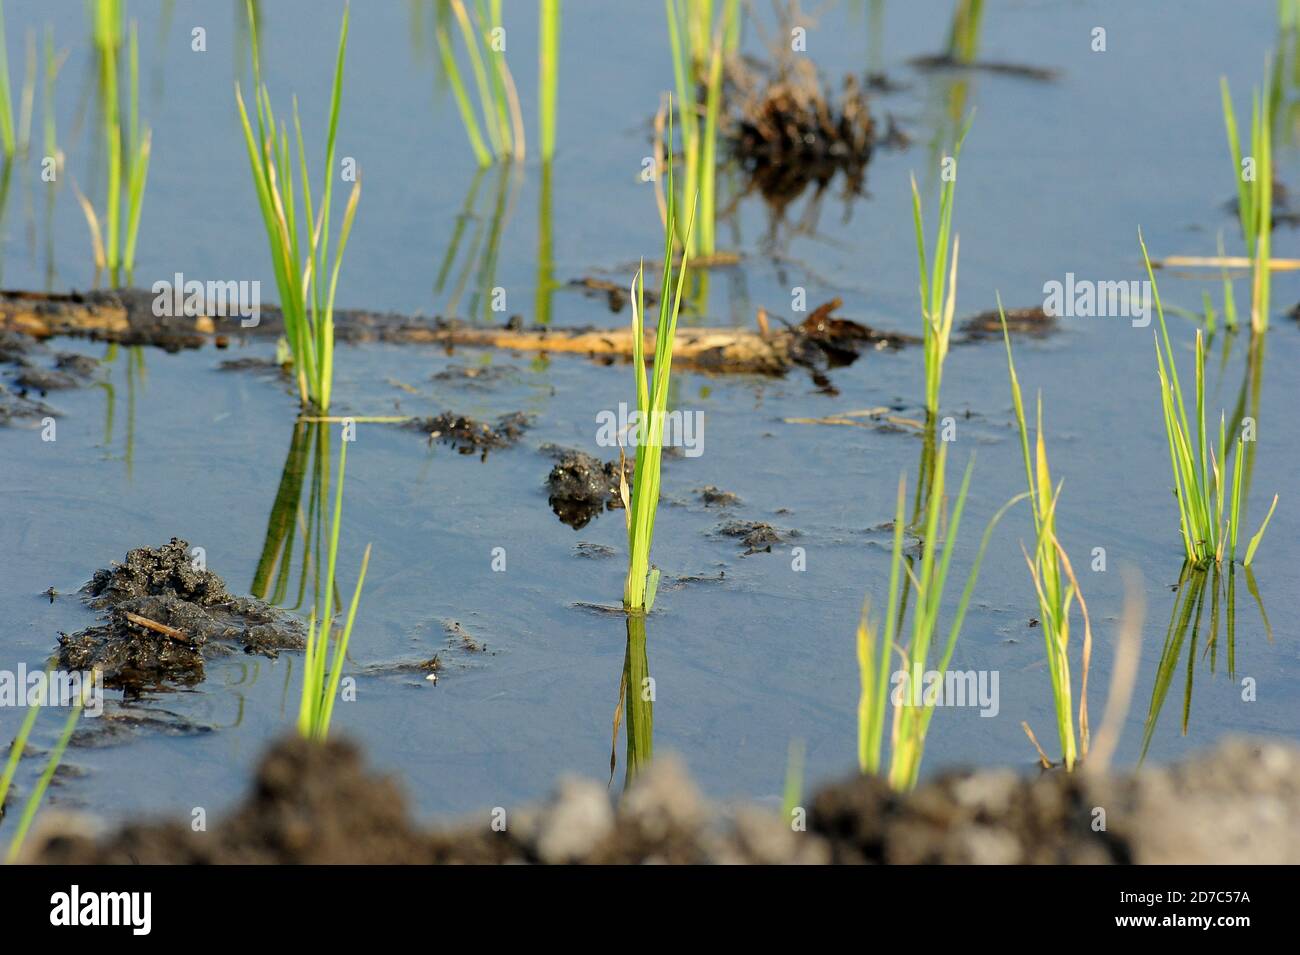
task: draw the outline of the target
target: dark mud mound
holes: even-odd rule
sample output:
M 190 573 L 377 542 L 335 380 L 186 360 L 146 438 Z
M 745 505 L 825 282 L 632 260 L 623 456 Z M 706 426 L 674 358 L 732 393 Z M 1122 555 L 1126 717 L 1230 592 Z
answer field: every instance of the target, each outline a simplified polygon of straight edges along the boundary
M 542 450 L 555 458 L 556 462 L 547 477 L 548 502 L 554 513 L 562 522 L 576 530 L 586 526 L 594 518 L 607 509 L 622 508 L 622 502 L 619 492 L 620 461 L 616 458 L 605 463 L 585 452 L 548 445 Z M 634 462 L 628 457 L 621 466 L 630 492 L 633 480 Z
M 27 841 L 25 861 L 60 864 L 183 863 L 962 863 L 989 864 L 1063 863 L 1295 863 L 1300 860 L 1300 749 L 1288 744 L 1229 740 L 1212 752 L 1181 765 L 1120 776 L 1050 773 L 1027 778 L 1011 772 L 949 773 L 907 795 L 894 794 L 876 779 L 857 778 L 825 788 L 808 800 L 805 832 L 771 808 L 714 806 L 702 799 L 676 761 L 661 758 L 640 774 L 615 806 L 601 783 L 566 778 L 546 805 L 482 813 L 449 828 L 426 833 L 412 824 L 400 789 L 392 780 L 368 773 L 358 751 L 348 743 L 309 744 L 295 738 L 278 742 L 263 758 L 250 793 L 232 816 L 201 834 L 182 822 L 133 824 L 97 839 L 68 817 L 45 814 Z
M 448 444 L 462 454 L 479 454 L 481 459 L 485 461 L 490 450 L 510 447 L 516 444 L 530 424 L 530 418 L 523 412 L 514 412 L 503 415 L 493 424 L 449 412 L 445 412 L 435 417 L 414 419 L 405 426 L 427 434 L 430 443 L 437 441 Z
M 1032 337 L 1045 337 L 1058 329 L 1057 317 L 1040 306 L 1005 310 L 1007 329 L 1010 334 Z M 963 321 L 961 327 L 964 341 L 980 341 L 993 338 L 1001 339 L 1003 334 L 999 311 L 993 310 L 977 314 Z
M 99 570 L 81 592 L 88 605 L 104 612 L 103 622 L 71 635 L 60 634 L 58 655 L 60 667 L 76 670 L 101 669 L 107 687 L 133 692 L 170 685 L 189 686 L 204 680 L 204 660 L 240 647 L 246 652 L 274 657 L 280 649 L 300 649 L 305 645 L 302 627 L 296 620 L 255 599 L 232 596 L 219 576 L 205 568 L 186 542 L 175 538 L 159 548 L 137 548 L 127 554 L 123 563 Z
M 747 548 L 742 556 L 748 556 L 758 553 L 770 553 L 774 544 L 784 543 L 787 537 L 796 536 L 794 532 L 782 531 L 765 522 L 741 520 L 729 520 L 718 526 L 716 533 L 723 536 L 737 539 Z

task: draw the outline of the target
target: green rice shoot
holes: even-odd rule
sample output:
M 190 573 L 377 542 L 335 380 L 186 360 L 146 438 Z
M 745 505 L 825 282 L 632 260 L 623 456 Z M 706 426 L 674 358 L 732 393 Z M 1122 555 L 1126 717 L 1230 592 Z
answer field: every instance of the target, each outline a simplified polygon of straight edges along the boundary
M 561 0 L 539 0 L 539 106 L 540 148 L 542 161 L 549 164 L 554 155 L 560 32 L 560 12 Z
M 3 150 L 6 160 L 13 158 L 17 148 L 8 62 L 7 41 L 5 30 L 5 20 L 2 0 L 0 0 L 0 146 Z
M 940 195 L 938 227 L 933 254 L 927 258 L 921 200 L 915 177 L 911 177 L 914 225 L 916 238 L 920 280 L 920 295 L 924 328 L 925 397 L 927 417 L 932 419 L 938 415 L 943 366 L 947 355 L 954 316 L 959 245 L 958 238 L 952 234 L 952 218 L 955 196 L 956 174 L 944 179 Z M 957 137 L 951 158 L 955 169 L 970 122 L 968 118 Z
M 522 162 L 525 157 L 525 136 L 518 94 L 503 49 L 495 49 L 494 32 L 502 29 L 502 0 L 491 0 L 490 8 L 483 0 L 475 0 L 475 10 L 472 16 L 463 0 L 444 0 L 438 5 L 435 34 L 443 67 L 469 141 L 480 167 L 502 160 Z M 454 51 L 449 21 L 454 19 L 470 64 L 482 122 L 481 126 Z M 550 133 L 553 146 L 554 89 L 550 106 Z M 547 24 L 544 19 L 542 44 L 552 41 L 546 34 Z M 558 10 L 551 26 L 558 30 Z M 543 123 L 548 122 L 543 108 Z
M 49 754 L 45 768 L 25 803 L 6 854 L 6 863 L 12 863 L 16 861 L 40 805 L 83 712 L 87 690 L 83 689 L 83 693 L 71 708 L 59 738 Z M 18 764 L 25 750 L 41 706 L 39 702 L 30 706 L 11 746 L 8 758 L 0 777 L 0 807 L 3 807 L 17 769 Z
M 1037 403 L 1036 439 L 1031 447 L 1023 399 L 1000 295 L 998 305 L 1007 355 L 1009 377 L 1036 537 L 1033 555 L 1024 553 L 1038 602 L 1061 751 L 1061 762 L 1069 772 L 1087 755 L 1090 738 L 1087 703 L 1087 688 L 1092 642 L 1090 619 L 1085 601 L 1067 554 L 1056 535 L 1055 512 L 1060 492 L 1060 482 L 1053 488 L 1043 426 L 1041 393 Z M 1074 721 L 1070 648 L 1072 606 L 1077 600 L 1083 623 L 1077 733 Z M 1026 723 L 1025 728 L 1045 764 L 1051 764 Z
M 293 105 L 293 142 L 283 120 L 277 125 L 266 84 L 262 83 L 256 21 L 250 7 L 249 16 L 253 55 L 256 131 L 250 122 L 240 88 L 236 84 L 236 96 L 259 205 L 266 231 L 301 403 L 328 412 L 332 395 L 334 340 L 334 304 L 344 251 L 349 237 L 361 191 L 360 174 L 354 182 L 345 209 L 328 279 L 331 209 L 335 171 L 335 153 L 348 29 L 348 9 L 343 14 L 333 81 L 322 190 L 315 206 L 295 97 Z M 290 157 L 296 142 L 297 170 Z M 300 195 L 295 188 L 295 174 L 300 184 Z
M 717 142 L 721 106 L 724 57 L 734 52 L 738 43 L 739 17 L 738 0 L 724 0 L 718 16 L 714 17 L 712 0 L 665 0 L 673 73 L 678 105 L 677 124 L 681 131 L 683 176 L 681 193 L 677 198 L 679 207 L 687 205 L 698 193 L 697 226 L 690 234 L 679 234 L 678 240 L 692 255 L 711 256 L 716 252 Z M 674 158 L 670 148 L 666 159 L 670 165 Z M 703 103 L 700 98 L 701 85 L 703 89 Z
M 1242 466 L 1246 455 L 1244 435 L 1237 436 L 1230 462 L 1225 415 L 1221 413 L 1216 443 L 1208 431 L 1205 418 L 1205 348 L 1201 330 L 1197 331 L 1195 354 L 1195 431 L 1190 424 L 1177 367 L 1154 274 L 1144 240 L 1138 232 L 1159 322 L 1159 333 L 1155 341 L 1162 410 L 1180 519 L 1180 533 L 1186 560 L 1196 567 L 1236 560 L 1243 498 Z M 1250 566 L 1279 500 L 1276 494 L 1259 529 L 1248 543 L 1242 564 Z
M 111 282 L 115 287 L 132 282 L 138 233 L 151 155 L 151 130 L 140 126 L 139 109 L 138 31 L 136 22 L 131 23 L 128 38 L 128 125 L 124 136 L 120 109 L 117 56 L 123 37 L 121 0 L 104 0 L 94 5 L 93 33 L 100 67 L 99 81 L 107 182 L 103 229 L 91 202 L 78 192 L 77 198 L 88 224 L 97 272 L 107 271 Z M 47 62 L 47 74 L 58 67 Z M 47 139 L 52 134 L 47 125 Z
M 951 21 L 946 52 L 950 61 L 965 65 L 973 63 L 977 56 L 984 9 L 983 0 L 957 0 Z
M 1252 92 L 1250 156 L 1243 157 L 1239 131 L 1227 78 L 1221 76 L 1221 97 L 1225 128 L 1237 188 L 1239 221 L 1252 266 L 1251 325 L 1253 331 L 1262 332 L 1268 329 L 1271 276 L 1271 248 L 1273 189 L 1272 135 L 1272 93 L 1268 77 L 1270 69 L 1266 58 L 1264 83 Z
M 892 660 L 901 655 L 908 679 L 919 682 L 930 671 L 946 674 L 976 583 L 983 556 L 994 528 L 1009 508 L 1027 495 L 1022 494 L 1008 501 L 988 523 L 937 662 L 931 652 L 939 632 L 939 615 L 973 470 L 973 459 L 968 463 L 954 506 L 949 513 L 944 489 L 947 446 L 944 441 L 937 452 L 932 490 L 927 500 L 919 577 L 910 565 L 904 568 L 903 542 L 906 478 L 899 476 L 887 604 L 883 631 L 873 617 L 869 596 L 863 605 L 856 640 L 861 686 L 858 714 L 859 767 L 863 773 L 882 773 L 882 755 Z M 893 715 L 890 760 L 884 774 L 890 786 L 899 792 L 912 789 L 917 781 L 935 701 L 928 699 L 917 705 L 895 699 L 892 703 Z M 915 599 L 910 640 L 901 645 L 903 623 L 898 608 L 907 604 L 910 595 Z
M 325 578 L 321 581 L 310 616 L 303 667 L 304 673 L 298 720 L 298 732 L 305 738 L 322 742 L 327 738 L 362 590 L 371 553 L 371 545 L 366 545 L 355 588 L 342 629 L 333 640 L 334 599 L 347 449 L 350 440 L 341 441 L 333 514 L 328 533 L 328 549 Z
M 628 534 L 629 566 L 624 588 L 623 605 L 626 611 L 646 613 L 652 609 L 660 572 L 649 564 L 659 497 L 663 434 L 669 393 L 673 348 L 689 254 L 685 245 L 674 282 L 673 269 L 675 238 L 678 233 L 678 212 L 670 166 L 658 321 L 655 330 L 655 350 L 652 368 L 647 369 L 645 354 L 644 264 L 639 267 L 632 284 L 630 298 L 633 308 L 633 368 L 636 379 L 637 439 L 633 487 L 629 498 L 624 475 L 620 469 L 620 490 L 625 503 Z M 693 225 L 689 220 L 684 235 L 689 239 Z M 670 117 L 669 148 L 671 153 L 672 133 Z

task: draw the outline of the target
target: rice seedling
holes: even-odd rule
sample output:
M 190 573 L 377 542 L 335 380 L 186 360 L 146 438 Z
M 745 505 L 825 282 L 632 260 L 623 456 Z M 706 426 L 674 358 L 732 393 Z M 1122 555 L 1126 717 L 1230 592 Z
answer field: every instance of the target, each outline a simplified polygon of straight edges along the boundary
M 950 335 L 954 316 L 959 245 L 958 237 L 952 234 L 952 216 L 955 197 L 956 176 L 945 177 L 940 193 L 939 218 L 933 256 L 927 259 L 921 200 L 915 177 L 911 177 L 914 225 L 916 237 L 920 280 L 920 294 L 924 329 L 925 395 L 927 418 L 932 420 L 938 415 L 943 366 L 948 352 Z M 954 167 L 959 160 L 962 145 L 971 125 L 968 118 L 956 139 L 952 156 Z M 948 259 L 951 235 L 951 265 Z
M 132 278 L 137 238 L 151 152 L 151 130 L 139 128 L 138 30 L 135 22 L 131 23 L 128 41 L 128 128 L 124 143 L 119 101 L 117 55 L 122 42 L 122 0 L 103 0 L 94 7 L 94 38 L 99 57 L 101 105 L 107 169 L 107 188 L 105 214 L 105 232 L 101 237 L 99 220 L 85 196 L 78 196 L 90 229 L 97 270 L 107 270 L 114 286 L 120 285 L 124 273 L 128 285 Z
M 560 0 L 539 0 L 539 114 L 541 159 L 548 164 L 554 155 L 560 29 Z
M 7 49 L 7 40 L 5 32 L 5 20 L 2 0 L 0 0 L 0 143 L 6 159 L 11 159 L 15 154 L 17 147 L 9 73 Z
M 1253 331 L 1262 332 L 1268 329 L 1271 276 L 1271 248 L 1273 185 L 1272 143 L 1273 95 L 1268 77 L 1269 67 L 1266 58 L 1264 83 L 1252 93 L 1250 156 L 1243 158 L 1239 131 L 1227 78 L 1221 76 L 1221 98 L 1226 133 L 1237 189 L 1239 222 L 1252 264 L 1251 326 Z
M 517 91 L 505 57 L 501 0 L 491 0 L 490 10 L 485 0 L 475 0 L 475 11 L 472 17 L 463 0 L 444 0 L 438 7 L 435 31 L 443 67 L 469 140 L 480 166 L 490 165 L 494 160 L 522 161 L 525 157 L 525 136 Z M 470 62 L 483 121 L 481 128 L 454 53 L 449 26 L 450 19 L 455 20 Z M 558 31 L 558 13 L 551 25 Z M 482 129 L 486 129 L 487 139 L 485 144 Z M 551 123 L 554 114 L 551 102 Z M 543 22 L 544 34 L 548 24 Z
M 698 194 L 698 225 L 691 235 L 679 235 L 678 240 L 692 255 L 711 256 L 716 250 L 717 141 L 720 117 L 724 55 L 735 50 L 739 41 L 739 0 L 725 0 L 721 12 L 714 18 L 712 0 L 665 0 L 665 4 L 678 108 L 677 125 L 681 129 L 683 177 L 679 206 L 684 206 Z M 674 157 L 670 148 L 667 159 L 671 165 Z
M 1011 392 L 1019 434 L 1029 498 L 1033 512 L 1036 541 L 1032 556 L 1024 554 L 1037 597 L 1040 623 L 1044 638 L 1063 766 L 1072 772 L 1077 762 L 1087 756 L 1089 744 L 1087 693 L 1092 637 L 1089 612 L 1068 556 L 1056 535 L 1055 512 L 1060 492 L 1060 481 L 1053 487 L 1043 428 L 1041 393 L 1037 403 L 1036 439 L 1032 451 L 1022 394 L 1015 367 L 1008 328 L 999 295 L 998 305 L 1006 349 Z M 1071 612 L 1077 600 L 1083 624 L 1077 730 L 1073 718 L 1071 659 Z M 1023 728 L 1037 749 L 1044 765 L 1052 765 L 1026 723 Z
M 252 174 L 265 227 L 300 399 L 304 406 L 329 411 L 333 377 L 334 335 L 333 311 L 342 261 L 360 197 L 361 180 L 358 174 L 348 199 L 333 255 L 333 264 L 326 284 L 325 275 L 329 263 L 331 207 L 333 191 L 335 147 L 342 91 L 349 18 L 347 7 L 343 15 L 333 81 L 320 203 L 315 207 L 295 97 L 293 109 L 293 124 L 301 197 L 296 196 L 290 136 L 283 119 L 277 127 L 267 86 L 262 82 L 256 21 L 250 4 L 248 18 L 250 26 L 257 125 L 254 133 L 238 83 L 235 91 Z
M 801 739 L 792 739 L 789 744 L 787 754 L 787 766 L 782 798 L 782 817 L 788 824 L 802 801 L 805 765 L 805 745 Z
M 1180 532 L 1186 559 L 1195 566 L 1236 560 L 1243 498 L 1243 465 L 1246 454 L 1244 433 L 1238 436 L 1230 462 L 1225 415 L 1221 413 L 1216 448 L 1207 430 L 1205 416 L 1205 348 L 1201 330 L 1197 331 L 1195 351 L 1195 431 L 1191 428 L 1155 277 L 1144 240 L 1138 232 L 1159 323 L 1159 332 L 1155 344 L 1163 415 L 1180 518 Z M 1279 500 L 1276 494 L 1257 533 L 1250 539 L 1242 563 L 1249 567 Z
M 83 711 L 86 697 L 84 689 L 82 694 L 71 707 L 60 736 L 50 752 L 45 768 L 25 803 L 6 855 L 6 863 L 12 863 L 16 861 L 31 825 Z M 4 805 L 19 762 L 25 750 L 41 706 L 39 702 L 30 706 L 11 746 L 9 755 L 0 778 L 0 809 Z
M 987 525 L 937 662 L 931 659 L 949 570 L 972 476 L 973 460 L 967 465 L 954 506 L 949 513 L 944 490 L 947 442 L 937 451 L 933 489 L 927 503 L 919 577 L 909 565 L 904 572 L 903 541 L 906 478 L 899 476 L 887 605 L 883 633 L 871 613 L 870 597 L 864 602 L 856 637 L 861 686 L 858 714 L 858 754 L 862 773 L 881 773 L 886 708 L 891 680 L 891 661 L 897 653 L 903 660 L 904 685 L 895 688 L 892 701 L 893 715 L 890 761 L 885 775 L 891 787 L 901 791 L 913 789 L 917 781 L 930 720 L 937 701 L 929 691 L 918 703 L 910 691 L 933 671 L 943 678 L 953 655 L 991 533 L 1008 509 L 1027 495 L 1021 494 L 1004 504 Z M 911 635 L 905 647 L 899 644 L 904 621 L 898 607 L 906 605 L 909 595 L 915 597 Z
M 950 26 L 946 49 L 947 57 L 953 62 L 968 65 L 975 61 L 977 55 L 984 8 L 983 0 L 958 0 L 955 6 Z
M 652 609 L 660 571 L 651 568 L 649 561 L 659 496 L 663 433 L 669 394 L 673 347 L 689 256 L 688 243 L 693 227 L 693 216 L 686 226 L 681 260 L 674 284 L 672 267 L 678 216 L 672 174 L 670 167 L 658 320 L 655 330 L 655 351 L 652 369 L 647 379 L 644 343 L 644 264 L 639 267 L 631 287 L 633 342 L 633 365 L 636 382 L 637 419 L 634 485 L 629 499 L 624 471 L 620 470 L 620 492 L 624 501 L 628 532 L 629 566 L 624 588 L 623 605 L 626 610 L 645 613 Z M 670 123 L 669 141 L 671 150 L 672 132 Z
M 333 514 L 328 533 L 328 546 L 325 578 L 318 590 L 310 616 L 303 667 L 304 673 L 298 720 L 298 732 L 305 738 L 321 741 L 327 738 L 335 701 L 337 696 L 372 548 L 367 544 L 361 563 L 356 585 L 343 626 L 337 637 L 333 639 L 335 581 L 348 440 L 341 441 Z

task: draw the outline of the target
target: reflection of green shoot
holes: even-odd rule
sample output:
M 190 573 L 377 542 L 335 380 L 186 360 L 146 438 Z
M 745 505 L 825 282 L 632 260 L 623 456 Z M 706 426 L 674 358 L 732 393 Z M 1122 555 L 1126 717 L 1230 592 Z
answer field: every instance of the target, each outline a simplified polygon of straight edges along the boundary
M 1251 322 L 1253 331 L 1262 332 L 1268 329 L 1271 273 L 1272 192 L 1273 186 L 1271 131 L 1272 110 L 1268 63 L 1266 59 L 1264 86 L 1254 89 L 1252 97 L 1250 156 L 1243 158 L 1238 128 L 1227 79 L 1221 78 L 1222 110 L 1238 193 L 1238 214 L 1242 232 L 1253 267 Z
M 1055 529 L 1055 510 L 1060 491 L 1060 483 L 1053 489 L 1043 430 L 1041 394 L 1038 403 L 1036 443 L 1032 452 L 1021 390 L 1013 359 L 1010 337 L 1000 297 L 998 305 L 1006 347 L 1010 382 L 1036 536 L 1033 557 L 1025 556 L 1035 588 L 1044 638 L 1063 762 L 1068 772 L 1072 771 L 1077 761 L 1087 756 L 1089 741 L 1087 685 L 1092 639 L 1088 610 L 1067 554 L 1057 537 Z M 1084 624 L 1082 647 L 1077 739 L 1073 719 L 1071 668 L 1069 654 L 1071 608 L 1077 599 Z M 1025 723 L 1026 732 L 1037 747 L 1037 741 Z M 1039 748 L 1045 764 L 1050 762 Z
M 629 615 L 626 619 L 627 638 L 624 663 L 620 683 L 619 700 L 614 717 L 610 764 L 611 780 L 616 766 L 616 751 L 617 735 L 620 721 L 626 718 L 626 765 L 625 782 L 630 784 L 635 776 L 653 757 L 654 698 L 649 689 L 650 685 L 645 616 Z
M 938 413 L 943 364 L 946 358 L 954 315 L 959 243 L 954 235 L 951 241 L 951 266 L 949 271 L 948 261 L 956 181 L 955 168 L 969 124 L 968 119 L 955 142 L 952 158 L 954 175 L 945 176 L 941 191 L 938 229 L 933 256 L 927 260 L 921 201 L 915 177 L 911 179 L 913 210 L 920 278 L 920 293 L 924 326 L 924 348 L 927 415 L 933 418 Z
M 649 612 L 653 604 L 659 575 L 658 569 L 651 570 L 649 560 L 659 495 L 663 435 L 668 398 L 673 347 L 689 253 L 684 246 L 674 290 L 672 273 L 674 238 L 678 233 L 677 207 L 670 167 L 658 322 L 655 331 L 655 353 L 648 385 L 644 348 L 644 267 L 639 268 L 631 288 L 633 308 L 633 366 L 636 379 L 637 437 L 633 490 L 626 509 L 629 551 L 629 564 L 623 599 L 625 609 Z M 689 238 L 693 226 L 688 222 L 684 235 Z M 669 148 L 671 152 L 672 135 L 670 125 Z
M 1025 495 L 1011 499 L 995 514 L 986 528 L 938 661 L 932 661 L 930 650 L 939 631 L 939 614 L 972 474 L 973 460 L 967 467 L 951 515 L 944 494 L 947 442 L 937 452 L 932 490 L 928 498 L 919 577 L 907 566 L 903 580 L 903 538 L 906 480 L 900 477 L 895 517 L 888 600 L 883 634 L 872 617 L 869 597 L 864 605 L 857 633 L 857 651 L 861 682 L 858 721 L 859 766 L 863 773 L 880 773 L 890 675 L 895 654 L 902 656 L 906 681 L 893 692 L 893 725 L 887 781 L 896 790 L 911 790 L 917 781 L 929 725 L 936 701 L 928 698 L 918 706 L 909 697 L 910 683 L 919 683 L 930 670 L 945 675 L 958 638 L 992 531 L 1005 512 Z M 899 646 L 902 624 L 896 612 L 912 593 L 915 597 L 912 634 L 906 646 Z
M 60 737 L 51 751 L 44 769 L 26 802 L 8 849 L 6 861 L 12 863 L 16 860 L 41 802 L 66 749 L 72 734 L 82 714 L 88 690 L 83 688 L 82 695 L 71 708 Z M 0 779 L 0 807 L 3 807 L 20 759 L 24 752 L 40 708 L 40 702 L 30 707 L 11 746 L 9 756 Z
M 436 36 L 444 70 L 473 150 L 480 165 L 487 166 L 496 158 L 523 161 L 525 154 L 524 131 L 518 97 L 511 73 L 506 63 L 504 48 L 498 48 L 495 33 L 502 28 L 501 0 L 491 0 L 490 13 L 484 0 L 475 0 L 475 14 L 472 20 L 463 0 L 445 0 L 437 10 Z M 470 62 L 490 148 L 486 145 L 452 48 L 448 25 L 449 15 L 454 15 Z
M 1157 366 L 1163 414 L 1174 481 L 1174 492 L 1180 512 L 1180 531 L 1186 559 L 1194 565 L 1236 560 L 1243 489 L 1242 469 L 1245 457 L 1245 435 L 1238 436 L 1234 450 L 1234 464 L 1230 466 L 1225 415 L 1221 414 L 1216 452 L 1207 433 L 1205 418 L 1205 349 L 1201 330 L 1197 331 L 1195 358 L 1195 432 L 1190 425 L 1157 285 L 1144 241 L 1139 235 L 1160 327 L 1156 342 Z M 1250 565 L 1278 501 L 1276 494 L 1263 523 L 1248 545 L 1242 564 Z
M 476 169 L 434 282 L 435 295 L 442 295 L 458 259 L 460 263 L 443 313 L 455 316 L 472 277 L 475 281 L 468 306 L 468 317 L 490 319 L 492 312 L 494 290 L 497 286 L 496 271 L 502 239 L 516 200 L 519 179 L 506 164 L 494 170 L 494 191 L 482 210 L 478 207 L 478 195 L 485 172 L 483 168 Z M 550 181 L 548 168 L 544 163 L 542 188 L 547 189 Z M 543 248 L 539 257 L 539 271 L 549 259 Z M 547 228 L 548 220 L 544 209 L 540 229 Z M 544 191 L 542 198 L 544 204 L 549 200 Z M 467 234 L 467 227 L 471 222 L 474 228 Z
M 365 549 L 355 589 L 342 630 L 336 640 L 331 640 L 333 630 L 335 575 L 340 530 L 347 447 L 350 441 L 345 438 L 341 443 L 334 507 L 329 533 L 329 545 L 326 575 L 310 617 L 304 662 L 304 676 L 298 721 L 298 731 L 304 737 L 320 741 L 327 737 L 361 593 L 371 552 L 370 544 Z
M 293 116 L 298 168 L 290 161 L 291 137 L 282 120 L 278 129 L 266 85 L 262 82 L 256 20 L 250 5 L 249 14 L 254 71 L 254 93 L 257 122 L 255 135 L 238 84 L 236 95 L 253 178 L 269 244 L 286 333 L 292 352 L 301 402 L 327 412 L 330 404 L 333 378 L 334 330 L 333 311 L 341 264 L 360 196 L 361 182 L 358 174 L 346 206 L 332 266 L 327 278 L 331 202 L 335 175 L 334 161 L 349 19 L 346 7 L 342 19 L 330 104 L 323 187 L 319 206 L 315 208 L 295 98 Z M 301 182 L 301 207 L 295 194 L 295 174 Z
M 321 542 L 323 536 L 324 514 L 328 507 L 329 473 L 329 428 L 322 423 L 309 423 L 301 420 L 294 423 L 291 442 L 269 518 L 263 548 L 249 589 L 252 594 L 273 604 L 296 609 L 302 605 L 310 572 L 319 588 Z M 290 597 L 295 549 L 300 537 L 302 550 L 295 597 Z M 305 511 L 301 504 L 310 461 L 311 477 Z
M 1218 660 L 1220 624 L 1224 623 L 1226 667 L 1229 680 L 1235 679 L 1236 623 L 1235 586 L 1237 567 L 1230 565 L 1223 569 L 1218 565 L 1198 568 L 1186 562 L 1182 569 L 1157 669 L 1144 729 L 1140 760 L 1144 760 L 1154 737 L 1157 721 L 1175 677 L 1184 644 L 1190 634 L 1182 711 L 1181 732 L 1186 735 L 1190 718 L 1196 661 L 1208 655 L 1211 674 L 1215 672 Z M 1248 590 L 1258 610 L 1267 638 L 1272 641 L 1272 630 L 1252 571 L 1247 567 L 1242 569 Z M 1203 619 L 1206 615 L 1205 596 L 1208 588 L 1211 596 L 1208 612 L 1209 621 L 1204 650 L 1198 655 L 1197 646 L 1203 631 Z

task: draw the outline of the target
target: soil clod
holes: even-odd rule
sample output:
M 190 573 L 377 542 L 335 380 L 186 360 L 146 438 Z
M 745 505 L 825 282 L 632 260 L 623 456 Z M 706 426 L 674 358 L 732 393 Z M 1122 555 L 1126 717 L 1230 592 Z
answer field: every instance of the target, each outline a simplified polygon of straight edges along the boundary
M 220 577 L 204 568 L 184 540 L 175 538 L 159 548 L 140 547 L 128 552 L 123 563 L 97 571 L 81 592 L 88 605 L 104 612 L 103 622 L 71 635 L 60 634 L 58 652 L 60 667 L 73 670 L 101 669 L 106 687 L 123 689 L 129 694 L 169 686 L 192 686 L 204 680 L 206 659 L 242 648 L 245 652 L 275 657 L 280 649 L 298 649 L 304 646 L 303 628 L 296 620 L 257 600 L 231 595 Z
M 433 418 L 414 419 L 405 426 L 426 433 L 430 442 L 439 441 L 450 445 L 463 455 L 479 454 L 481 460 L 485 460 L 490 450 L 510 447 L 518 441 L 530 424 L 530 418 L 523 412 L 514 412 L 503 415 L 493 424 L 450 412 L 445 412 Z

